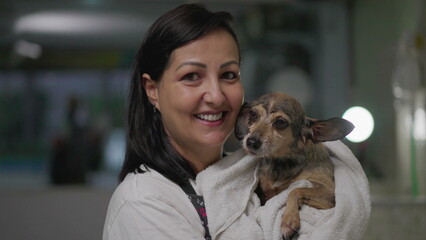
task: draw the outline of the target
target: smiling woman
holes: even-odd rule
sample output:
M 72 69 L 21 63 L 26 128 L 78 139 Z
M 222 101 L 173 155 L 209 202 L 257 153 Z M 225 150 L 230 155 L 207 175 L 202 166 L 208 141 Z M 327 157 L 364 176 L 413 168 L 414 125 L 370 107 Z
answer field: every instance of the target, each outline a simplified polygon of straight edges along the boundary
M 236 36 L 230 26 L 231 15 L 226 12 L 213 13 L 196 4 L 186 4 L 166 13 L 155 22 L 149 30 L 136 56 L 129 97 L 127 131 L 126 156 L 120 176 L 121 183 L 111 199 L 104 231 L 104 239 L 145 239 L 210 239 L 202 197 L 193 189 L 194 181 L 197 174 L 222 158 L 224 143 L 232 131 L 243 100 L 243 89 L 240 80 L 240 52 Z

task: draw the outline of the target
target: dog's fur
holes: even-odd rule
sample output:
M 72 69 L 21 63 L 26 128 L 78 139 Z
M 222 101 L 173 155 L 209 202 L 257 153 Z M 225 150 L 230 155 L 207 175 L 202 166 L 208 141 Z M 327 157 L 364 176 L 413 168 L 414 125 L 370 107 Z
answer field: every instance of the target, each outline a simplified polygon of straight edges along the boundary
M 334 207 L 335 203 L 334 188 L 334 166 L 330 159 L 330 152 L 320 142 L 341 139 L 351 132 L 354 127 L 351 123 L 341 118 L 334 118 L 327 120 L 319 120 L 307 118 L 301 106 L 293 97 L 280 93 L 269 93 L 252 102 L 245 103 L 242 107 L 238 117 L 235 132 L 237 139 L 241 141 L 244 149 L 250 154 L 259 158 L 260 162 L 260 188 L 265 201 L 271 198 L 287 188 L 294 182 L 303 179 L 309 180 L 312 184 L 313 188 L 296 188 L 289 195 L 282 221 L 281 230 L 285 239 L 290 239 L 300 228 L 299 207 L 303 204 L 319 209 L 326 209 Z

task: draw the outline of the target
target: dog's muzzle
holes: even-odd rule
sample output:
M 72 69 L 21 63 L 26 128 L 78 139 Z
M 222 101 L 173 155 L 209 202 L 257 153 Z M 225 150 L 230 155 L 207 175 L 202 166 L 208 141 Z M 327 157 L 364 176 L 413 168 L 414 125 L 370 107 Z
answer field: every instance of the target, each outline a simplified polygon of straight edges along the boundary
M 258 150 L 262 145 L 262 143 L 258 138 L 254 137 L 249 137 L 246 141 L 246 145 L 249 150 L 254 151 Z

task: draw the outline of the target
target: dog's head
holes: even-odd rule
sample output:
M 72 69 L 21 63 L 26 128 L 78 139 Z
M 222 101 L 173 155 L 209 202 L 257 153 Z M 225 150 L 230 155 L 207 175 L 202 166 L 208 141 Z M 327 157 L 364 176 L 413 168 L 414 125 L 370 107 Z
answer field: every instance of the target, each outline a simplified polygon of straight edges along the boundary
M 319 120 L 306 117 L 301 105 L 293 98 L 287 95 L 280 93 L 268 93 L 256 100 L 251 102 L 244 103 L 240 111 L 235 128 L 235 135 L 237 139 L 241 141 L 244 149 L 251 154 L 260 157 L 266 157 L 279 158 L 295 150 L 302 148 L 309 140 L 314 143 L 337 140 L 343 138 L 353 130 L 353 124 L 346 120 L 341 118 L 334 118 L 326 120 Z

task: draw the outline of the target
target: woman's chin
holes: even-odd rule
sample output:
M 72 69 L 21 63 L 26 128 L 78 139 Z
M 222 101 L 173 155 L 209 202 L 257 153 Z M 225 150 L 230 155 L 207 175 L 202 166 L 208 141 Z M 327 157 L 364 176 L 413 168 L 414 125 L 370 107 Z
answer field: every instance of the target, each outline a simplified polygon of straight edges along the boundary
M 229 134 L 225 134 L 221 133 L 223 134 L 211 134 L 207 136 L 206 136 L 200 141 L 204 144 L 203 145 L 211 147 L 222 147 L 225 142 Z

